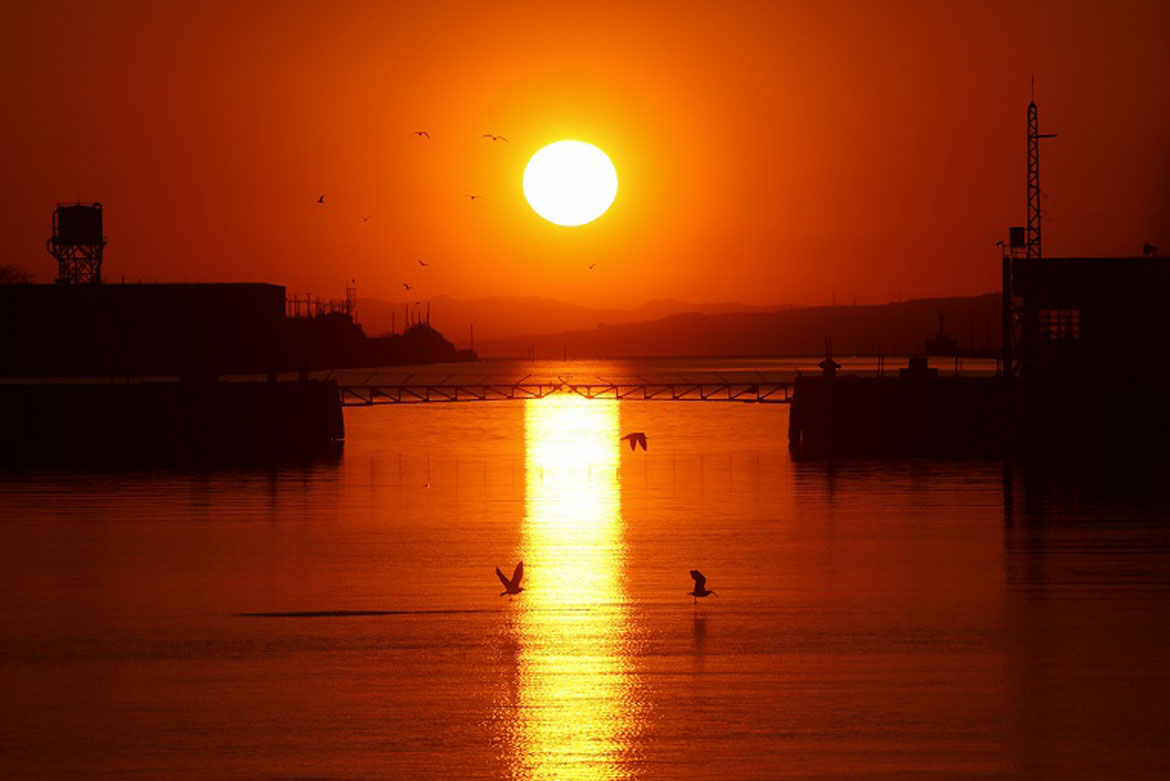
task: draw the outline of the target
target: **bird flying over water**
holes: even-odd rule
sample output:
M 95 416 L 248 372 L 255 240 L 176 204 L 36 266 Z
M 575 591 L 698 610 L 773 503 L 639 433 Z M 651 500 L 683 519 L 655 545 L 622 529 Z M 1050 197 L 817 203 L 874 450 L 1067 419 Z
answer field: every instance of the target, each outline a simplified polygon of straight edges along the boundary
M 412 135 L 421 136 L 427 138 L 429 141 L 430 137 L 429 132 L 423 130 L 413 131 Z
M 413 289 L 413 286 L 407 283 L 403 282 L 402 284 L 405 290 L 409 290 Z
M 505 137 L 488 133 L 486 133 L 481 135 L 482 138 L 486 138 L 495 141 L 502 141 L 508 143 L 508 139 Z
M 364 222 L 368 222 L 372 217 L 374 215 L 359 215 L 361 220 Z
M 523 563 L 521 560 L 517 565 L 514 571 L 511 580 L 507 578 L 497 566 L 496 571 L 497 576 L 506 590 L 498 596 L 512 595 L 516 595 L 524 590 L 520 585 L 523 575 Z
M 425 267 L 429 265 L 428 263 L 420 259 L 416 260 L 420 266 Z
M 697 604 L 697 598 L 713 595 L 717 596 L 716 592 L 706 589 L 706 577 L 699 571 L 693 568 L 689 574 L 695 582 L 694 588 L 691 594 L 694 598 L 694 603 Z
M 636 450 L 639 443 L 644 451 L 647 449 L 647 438 L 645 433 L 641 432 L 633 432 L 622 437 L 621 439 L 628 441 L 632 450 Z

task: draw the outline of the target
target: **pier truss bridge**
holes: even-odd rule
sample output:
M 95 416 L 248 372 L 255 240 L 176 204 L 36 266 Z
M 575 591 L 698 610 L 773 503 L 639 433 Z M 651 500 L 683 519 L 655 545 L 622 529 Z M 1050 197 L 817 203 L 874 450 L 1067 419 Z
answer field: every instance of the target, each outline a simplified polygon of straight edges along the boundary
M 476 379 L 448 377 L 435 381 L 414 380 L 413 376 L 381 382 L 366 381 L 352 384 L 338 380 L 342 406 L 349 407 L 401 404 L 474 402 L 539 399 L 560 393 L 575 394 L 584 398 L 635 401 L 690 401 L 786 404 L 791 402 L 792 381 L 788 378 L 780 379 L 756 372 L 748 374 L 660 377 L 587 378 L 569 377 L 524 377 L 517 380 L 501 380 L 490 377 Z

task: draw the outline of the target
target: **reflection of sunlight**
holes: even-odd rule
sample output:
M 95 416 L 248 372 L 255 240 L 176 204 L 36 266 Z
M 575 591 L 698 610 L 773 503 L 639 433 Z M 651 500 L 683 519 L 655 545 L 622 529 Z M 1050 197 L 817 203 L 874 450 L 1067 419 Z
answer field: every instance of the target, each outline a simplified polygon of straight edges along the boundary
M 520 695 L 514 735 L 514 769 L 519 777 L 574 779 L 616 778 L 625 775 L 627 745 L 637 720 L 632 676 L 626 648 L 626 612 L 622 578 L 624 555 L 618 478 L 619 415 L 616 402 L 592 401 L 566 394 L 526 402 L 526 512 L 522 532 L 527 588 L 521 600 L 517 632 Z

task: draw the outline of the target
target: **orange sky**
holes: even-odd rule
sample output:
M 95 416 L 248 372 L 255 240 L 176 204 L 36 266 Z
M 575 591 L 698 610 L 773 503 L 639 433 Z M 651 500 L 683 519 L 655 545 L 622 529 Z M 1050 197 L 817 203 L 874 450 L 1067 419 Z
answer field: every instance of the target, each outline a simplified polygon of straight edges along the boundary
M 0 93 L 4 108 L 0 232 L 7 240 L 1 263 L 17 263 L 48 282 L 56 268 L 44 249 L 56 200 L 100 200 L 106 208 L 106 280 L 269 281 L 334 297 L 356 276 L 361 295 L 399 297 L 407 280 L 420 296 L 537 295 L 597 306 L 631 306 L 656 297 L 755 303 L 849 301 L 986 292 L 999 286 L 996 240 L 1024 219 L 1024 120 L 1030 74 L 1035 72 L 1042 130 L 1061 134 L 1044 146 L 1042 184 L 1051 197 L 1045 254 L 1137 254 L 1144 242 L 1170 247 L 1170 3 L 871 2 L 671 3 L 123 3 L 5 2 L 0 4 Z M 608 214 L 585 228 L 560 228 L 537 218 L 523 199 L 519 181 L 529 154 L 562 137 L 591 141 L 610 153 L 621 177 L 618 198 Z M 480 139 L 486 131 L 510 137 L 507 145 Z

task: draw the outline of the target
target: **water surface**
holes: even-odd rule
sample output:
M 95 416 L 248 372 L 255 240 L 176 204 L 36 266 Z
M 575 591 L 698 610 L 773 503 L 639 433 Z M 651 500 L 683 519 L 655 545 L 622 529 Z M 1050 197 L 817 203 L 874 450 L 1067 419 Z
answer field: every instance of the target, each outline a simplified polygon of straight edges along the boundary
M 787 407 L 729 403 L 611 402 L 560 395 L 537 401 L 349 409 L 342 461 L 297 468 L 216 472 L 30 473 L 0 475 L 0 773 L 6 776 L 432 778 L 807 778 L 908 775 L 1158 777 L 1170 772 L 1167 722 L 1170 571 L 1170 510 L 1156 478 L 1116 480 L 1009 472 L 994 462 L 901 462 L 793 463 L 786 452 Z M 494 567 L 508 572 L 523 558 L 525 593 L 502 599 Z M 693 605 L 688 569 L 701 568 L 718 594 Z M 619 436 L 645 430 L 650 450 L 631 452 Z M 616 366 L 569 364 L 579 374 L 618 373 Z

